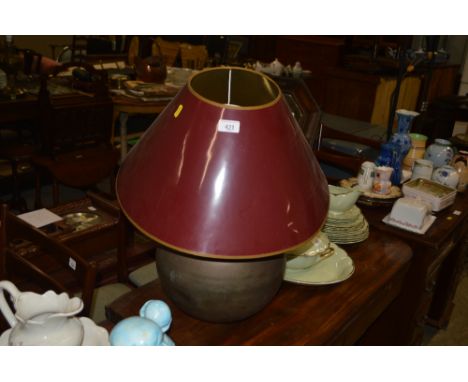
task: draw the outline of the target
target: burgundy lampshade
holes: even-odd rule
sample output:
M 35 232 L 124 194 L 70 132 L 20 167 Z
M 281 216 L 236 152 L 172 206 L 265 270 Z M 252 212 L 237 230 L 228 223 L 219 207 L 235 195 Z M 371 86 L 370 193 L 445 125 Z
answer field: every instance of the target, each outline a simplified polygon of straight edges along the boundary
M 202 71 L 195 75 L 160 115 L 125 159 L 119 171 L 116 188 L 119 201 L 123 210 L 136 227 L 148 236 L 167 247 L 185 253 L 209 258 L 244 259 L 269 256 L 290 251 L 307 241 L 320 229 L 327 214 L 329 200 L 327 182 L 303 134 L 290 113 L 279 88 L 271 79 L 259 73 L 245 69 L 220 67 Z

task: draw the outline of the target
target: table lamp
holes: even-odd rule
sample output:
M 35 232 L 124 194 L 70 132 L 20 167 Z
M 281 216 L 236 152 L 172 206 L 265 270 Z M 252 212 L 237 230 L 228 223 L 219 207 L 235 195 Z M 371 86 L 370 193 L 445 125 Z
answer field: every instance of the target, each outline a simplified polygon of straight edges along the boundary
M 124 160 L 117 176 L 116 193 L 123 211 L 136 227 L 163 247 L 157 251 L 156 260 L 162 288 L 181 309 L 195 317 L 216 322 L 234 321 L 245 318 L 260 310 L 273 298 L 281 285 L 285 264 L 285 253 L 291 253 L 307 245 L 320 229 L 326 217 L 329 200 L 327 181 L 304 135 L 289 111 L 280 89 L 272 79 L 260 73 L 243 68 L 217 67 L 197 72 L 159 116 Z

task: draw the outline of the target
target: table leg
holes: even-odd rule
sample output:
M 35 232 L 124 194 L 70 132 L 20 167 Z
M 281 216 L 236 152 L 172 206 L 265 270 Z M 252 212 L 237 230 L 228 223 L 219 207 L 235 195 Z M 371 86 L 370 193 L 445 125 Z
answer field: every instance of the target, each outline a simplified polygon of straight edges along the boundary
M 120 112 L 120 135 L 121 155 L 121 159 L 122 161 L 125 157 L 127 153 L 127 128 L 128 114 L 124 112 Z

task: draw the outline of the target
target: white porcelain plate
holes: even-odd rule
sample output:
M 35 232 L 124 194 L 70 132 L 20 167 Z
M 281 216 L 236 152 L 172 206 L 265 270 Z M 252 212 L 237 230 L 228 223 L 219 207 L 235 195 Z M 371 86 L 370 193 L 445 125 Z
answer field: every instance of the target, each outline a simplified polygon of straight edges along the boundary
M 81 346 L 109 346 L 108 334 L 107 330 L 103 328 L 98 326 L 90 319 L 86 317 L 81 317 L 79 318 L 83 325 L 84 329 L 84 336 L 83 341 Z M 8 346 L 8 341 L 11 329 L 7 329 L 0 337 L 0 346 Z
M 354 272 L 355 267 L 351 258 L 347 255 L 346 251 L 339 247 L 335 244 L 331 242 L 331 246 L 335 249 L 335 254 L 313 266 L 302 270 L 295 270 L 286 268 L 284 279 L 286 281 L 299 284 L 310 285 L 327 285 L 339 283 L 349 278 Z

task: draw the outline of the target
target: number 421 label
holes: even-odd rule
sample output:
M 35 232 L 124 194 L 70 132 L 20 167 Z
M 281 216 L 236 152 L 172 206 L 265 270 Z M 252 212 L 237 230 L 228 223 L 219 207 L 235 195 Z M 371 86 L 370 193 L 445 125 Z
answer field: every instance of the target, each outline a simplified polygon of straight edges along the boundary
M 226 120 L 223 119 L 219 120 L 217 129 L 219 132 L 234 133 L 239 133 L 240 131 L 240 121 L 234 120 Z

